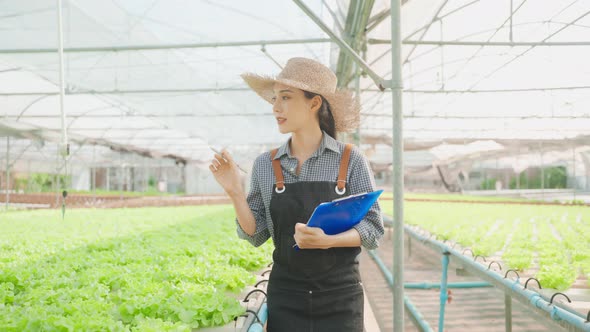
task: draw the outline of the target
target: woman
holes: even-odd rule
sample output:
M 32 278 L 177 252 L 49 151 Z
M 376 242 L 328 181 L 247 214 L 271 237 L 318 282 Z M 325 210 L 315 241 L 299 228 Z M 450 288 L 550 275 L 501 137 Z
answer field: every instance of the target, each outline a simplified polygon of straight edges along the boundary
M 213 160 L 209 170 L 231 198 L 237 215 L 237 230 L 239 237 L 259 246 L 272 236 L 275 247 L 273 254 L 274 263 L 268 286 L 268 332 L 314 331 L 363 332 L 363 291 L 358 268 L 358 257 L 361 245 L 369 249 L 376 248 L 384 231 L 378 203 L 374 204 L 365 218 L 351 230 L 335 235 L 327 235 L 319 228 L 305 226 L 317 204 L 349 195 L 374 191 L 374 179 L 367 161 L 359 150 L 335 140 L 335 131 L 347 131 L 357 127 L 360 109 L 349 93 L 336 91 L 337 78 L 329 68 L 315 61 L 304 58 L 292 58 L 276 79 L 247 73 L 242 76 L 246 83 L 263 98 L 272 104 L 279 131 L 284 134 L 291 133 L 290 139 L 280 147 L 259 156 L 253 165 L 250 193 L 246 196 L 240 185 L 238 170 L 230 155 L 225 150 Z M 292 248 L 296 243 L 300 250 Z

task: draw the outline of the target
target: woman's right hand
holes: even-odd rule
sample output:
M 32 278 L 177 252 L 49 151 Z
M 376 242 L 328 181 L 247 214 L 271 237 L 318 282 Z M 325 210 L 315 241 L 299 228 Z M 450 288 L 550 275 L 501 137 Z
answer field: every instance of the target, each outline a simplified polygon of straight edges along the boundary
M 209 167 L 210 170 L 213 174 L 217 182 L 220 184 L 227 194 L 231 196 L 239 193 L 242 191 L 241 178 L 238 167 L 229 153 L 224 149 L 221 151 L 222 155 L 216 154 Z

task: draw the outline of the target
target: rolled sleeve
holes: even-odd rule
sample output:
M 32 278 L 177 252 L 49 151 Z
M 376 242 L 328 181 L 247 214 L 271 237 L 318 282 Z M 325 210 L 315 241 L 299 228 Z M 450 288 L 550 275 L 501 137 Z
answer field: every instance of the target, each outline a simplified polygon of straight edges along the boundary
M 354 227 L 360 235 L 362 246 L 368 249 L 376 249 L 379 245 L 379 240 L 383 237 L 384 231 L 383 222 L 380 207 L 377 200 L 372 206 L 363 220 Z M 376 186 L 373 174 L 368 162 L 364 155 L 359 151 L 354 149 L 358 157 L 356 162 L 351 165 L 352 169 L 350 173 L 349 180 L 350 191 L 351 195 L 367 192 L 371 192 L 375 191 Z
M 249 241 L 253 246 L 257 247 L 265 243 L 270 237 L 270 232 L 267 225 L 266 218 L 266 211 L 260 189 L 260 185 L 257 174 L 259 160 L 257 160 L 254 165 L 252 172 L 250 191 L 247 197 L 247 202 L 254 216 L 256 224 L 255 233 L 251 236 L 244 231 L 239 223 L 237 218 L 235 219 L 237 227 L 237 234 L 239 238 Z

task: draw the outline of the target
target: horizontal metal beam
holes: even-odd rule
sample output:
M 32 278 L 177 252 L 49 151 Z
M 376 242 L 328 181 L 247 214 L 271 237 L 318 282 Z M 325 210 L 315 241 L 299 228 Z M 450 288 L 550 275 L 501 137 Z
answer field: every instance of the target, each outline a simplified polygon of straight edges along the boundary
M 253 46 L 272 45 L 304 44 L 315 43 L 324 43 L 331 42 L 331 39 L 321 38 L 314 38 L 310 39 L 275 40 L 244 41 L 240 42 L 195 43 L 170 44 L 142 45 L 112 46 L 78 47 L 63 48 L 63 52 L 68 53 L 101 52 L 115 52 L 136 51 L 157 50 L 180 49 L 210 48 L 231 47 Z M 0 49 L 0 54 L 20 54 L 43 53 L 57 53 L 57 48 L 25 48 L 23 49 Z
M 142 113 L 140 112 L 123 116 L 119 115 L 97 114 L 69 114 L 70 118 L 118 118 L 151 117 L 160 117 L 164 118 L 169 117 L 193 117 L 197 118 L 206 117 L 272 117 L 274 116 L 269 110 L 269 113 L 246 113 L 224 114 L 220 114 L 210 113 L 206 114 L 190 113 Z M 49 115 L 24 115 L 19 117 L 22 119 L 47 118 L 55 118 L 61 116 L 58 114 Z M 8 119 L 15 118 L 20 118 L 16 115 L 7 115 L 3 116 L 0 116 L 0 119 L 4 118 Z
M 102 95 L 109 94 L 144 94 L 167 93 L 184 93 L 188 94 L 197 93 L 224 92 L 231 92 L 250 91 L 251 89 L 244 87 L 228 87 L 224 88 L 206 88 L 170 89 L 127 89 L 123 90 L 119 89 L 109 90 L 78 90 L 74 91 L 70 90 L 66 90 L 65 95 L 91 95 L 98 94 Z M 0 93 L 0 96 L 36 96 L 40 95 L 55 96 L 59 95 L 59 91 L 42 91 L 36 92 L 14 92 Z
M 126 94 L 149 94 L 184 93 L 188 94 L 197 93 L 224 92 L 236 92 L 251 91 L 251 89 L 244 87 L 226 88 L 195 88 L 177 89 L 173 88 L 169 89 L 164 88 L 152 89 L 132 89 L 124 90 L 120 89 L 108 90 L 94 90 L 66 91 L 66 95 L 92 95 L 96 94 L 100 95 L 117 94 L 123 95 Z M 571 90 L 590 89 L 590 85 L 584 85 L 582 86 L 550 87 L 524 88 L 502 89 L 483 89 L 461 90 L 449 90 L 411 89 L 406 89 L 402 92 L 409 93 L 436 94 L 480 93 L 495 93 L 518 92 L 548 91 Z M 0 92 L 0 96 L 6 97 L 15 96 L 39 96 L 43 95 L 52 96 L 57 96 L 60 92 L 42 91 L 37 92 L 10 92 L 4 93 Z M 362 92 L 381 92 L 386 93 L 391 91 L 384 91 L 374 88 L 361 89 Z
M 408 45 L 419 45 L 442 46 L 502 46 L 515 47 L 519 46 L 526 47 L 555 46 L 590 46 L 590 41 L 553 42 L 512 42 L 508 41 L 504 42 L 469 41 L 453 41 L 415 40 L 404 40 L 401 44 Z M 391 41 L 386 39 L 369 39 L 368 44 L 391 44 Z
M 404 128 L 404 132 L 442 132 L 465 133 L 493 133 L 502 132 L 513 133 L 517 131 L 513 136 L 524 136 L 525 134 L 536 133 L 547 133 L 549 128 L 535 129 L 524 128 L 494 129 L 478 128 L 468 129 L 464 129 L 464 127 L 450 127 L 448 128 L 442 128 L 438 129 L 430 128 Z M 556 132 L 569 132 L 590 133 L 590 128 L 585 130 L 577 129 L 564 129 L 560 128 L 556 129 L 554 128 Z M 361 130 L 373 130 L 392 131 L 392 128 L 365 127 L 361 127 Z M 504 139 L 506 138 L 496 137 L 498 139 Z M 554 136 L 553 134 L 549 133 L 549 135 Z M 559 139 L 565 139 L 564 137 Z
M 115 131 L 119 130 L 130 131 L 155 131 L 153 130 L 162 131 L 169 131 L 172 129 L 168 128 L 149 127 L 137 128 L 124 128 L 126 127 L 118 128 L 111 128 L 107 127 L 103 128 L 88 128 L 74 127 L 70 127 L 69 130 L 70 132 L 83 131 Z M 55 128 L 45 128 L 42 130 L 58 130 Z
M 472 116 L 455 115 L 433 114 L 426 114 L 424 115 L 404 115 L 404 120 L 413 119 L 438 119 L 445 120 L 449 119 L 482 120 L 502 120 L 506 119 L 523 120 L 546 120 L 569 119 L 573 120 L 576 119 L 590 119 L 590 114 L 585 114 L 577 116 L 572 115 L 572 116 L 563 115 L 563 116 L 558 115 L 544 116 L 537 115 L 531 116 L 493 116 Z M 391 113 L 365 113 L 361 112 L 361 115 L 365 116 L 376 117 L 392 117 Z
M 403 92 L 410 93 L 437 94 L 474 93 L 499 93 L 522 92 L 549 91 L 570 90 L 590 89 L 590 86 L 586 85 L 582 86 L 555 87 L 524 88 L 500 89 L 481 89 L 459 90 L 431 90 L 411 89 L 407 89 Z
M 570 115 L 552 115 L 548 116 L 538 115 L 515 115 L 511 116 L 495 115 L 486 116 L 466 115 L 422 114 L 424 115 L 404 115 L 404 119 L 440 119 L 445 120 L 449 119 L 482 120 L 498 119 L 533 120 L 580 119 L 590 119 L 590 114 Z M 213 114 L 181 113 L 159 114 L 150 113 L 140 114 L 126 115 L 122 117 L 127 118 L 132 118 L 157 117 L 168 118 L 166 117 L 191 118 L 224 117 L 272 117 L 273 114 L 244 113 L 228 114 Z M 103 115 L 99 114 L 91 115 L 82 115 L 71 114 L 70 117 L 81 117 L 91 119 L 99 118 L 102 119 L 118 119 L 122 116 L 116 115 Z M 37 115 L 21 116 L 20 119 L 52 119 L 59 118 L 58 114 L 52 115 Z M 379 113 L 361 112 L 359 115 L 367 117 L 392 117 L 391 113 Z M 8 115 L 6 116 L 0 116 L 0 119 L 4 118 L 9 119 L 19 117 L 15 115 Z

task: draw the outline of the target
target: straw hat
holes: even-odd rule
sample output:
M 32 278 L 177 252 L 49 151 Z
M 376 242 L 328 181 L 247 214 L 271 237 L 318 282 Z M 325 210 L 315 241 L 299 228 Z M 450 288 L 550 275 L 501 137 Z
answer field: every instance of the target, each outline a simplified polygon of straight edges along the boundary
M 274 95 L 273 88 L 275 83 L 279 83 L 310 92 L 322 95 L 328 102 L 335 121 L 336 131 L 343 132 L 348 132 L 358 128 L 360 117 L 360 106 L 357 99 L 353 97 L 350 91 L 336 89 L 337 83 L 337 77 L 329 68 L 318 62 L 307 58 L 290 58 L 282 71 L 276 77 L 264 76 L 251 73 L 246 73 L 241 75 L 245 82 L 259 95 L 268 102 L 272 104 L 272 99 Z

